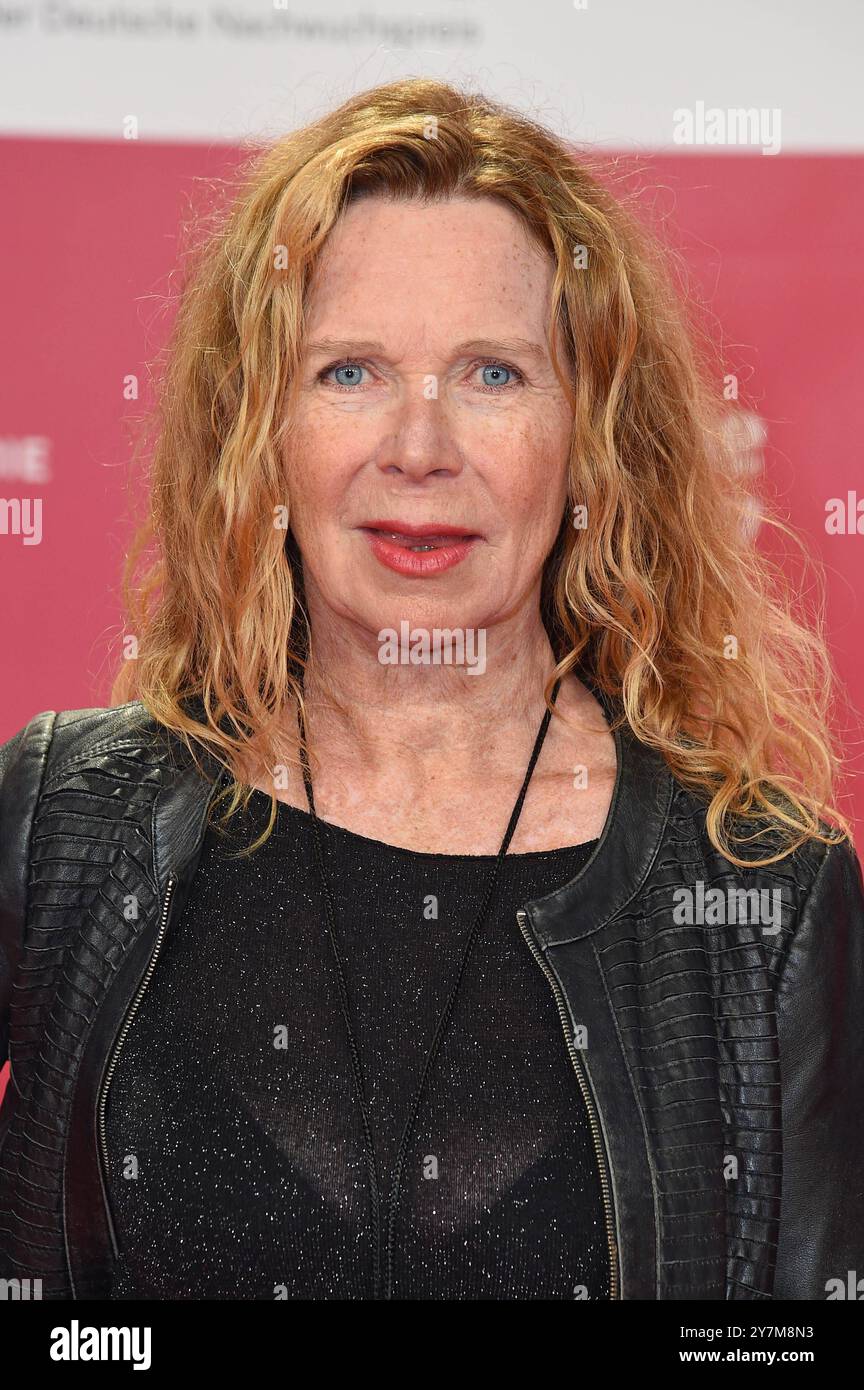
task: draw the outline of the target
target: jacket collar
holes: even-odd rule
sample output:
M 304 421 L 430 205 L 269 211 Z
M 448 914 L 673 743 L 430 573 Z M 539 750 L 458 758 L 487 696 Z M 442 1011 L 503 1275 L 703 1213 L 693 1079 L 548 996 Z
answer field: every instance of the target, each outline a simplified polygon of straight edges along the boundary
M 627 720 L 622 700 L 603 691 L 590 674 L 580 670 L 579 677 L 597 698 L 612 729 L 616 748 L 617 772 L 607 819 L 594 851 L 574 879 L 552 893 L 525 905 L 540 943 L 547 947 L 577 940 L 599 930 L 626 907 L 644 884 L 661 844 L 673 798 L 675 782 L 660 752 L 637 739 Z

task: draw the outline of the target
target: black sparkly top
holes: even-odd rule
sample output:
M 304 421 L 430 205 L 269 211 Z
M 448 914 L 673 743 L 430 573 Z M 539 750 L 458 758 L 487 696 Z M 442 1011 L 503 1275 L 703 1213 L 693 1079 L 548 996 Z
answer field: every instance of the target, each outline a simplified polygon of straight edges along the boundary
M 224 832 L 209 828 L 189 900 L 170 925 L 120 1051 L 107 1098 L 108 1190 L 121 1251 L 111 1296 L 118 1299 L 604 1299 L 609 1297 L 608 1245 L 594 1141 L 552 990 L 520 932 L 516 910 L 574 878 L 597 843 L 506 856 L 484 926 L 473 948 L 450 1022 L 424 1088 L 394 1211 L 388 1282 L 375 1281 L 374 1247 L 383 1248 L 396 1157 L 421 1070 L 496 857 L 409 852 L 320 821 L 327 873 L 336 905 L 338 942 L 364 1085 L 380 1198 L 378 1223 L 371 1219 L 369 1167 L 309 814 L 280 803 L 274 834 L 249 859 L 230 858 L 266 825 L 270 799 L 257 791 Z

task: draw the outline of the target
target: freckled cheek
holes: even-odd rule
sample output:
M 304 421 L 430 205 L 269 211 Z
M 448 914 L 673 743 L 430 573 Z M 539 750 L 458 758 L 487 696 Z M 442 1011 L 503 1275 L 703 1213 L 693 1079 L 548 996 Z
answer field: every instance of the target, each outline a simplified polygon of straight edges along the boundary
M 318 533 L 338 524 L 350 486 L 363 462 L 370 455 L 363 441 L 342 425 L 338 428 L 299 429 L 293 434 L 286 466 L 296 535 Z
M 533 538 L 538 545 L 546 544 L 549 532 L 556 535 L 566 502 L 566 460 L 563 451 L 567 444 L 538 429 L 532 438 L 524 434 L 497 452 L 491 476 L 494 480 L 494 489 L 502 510 L 510 519 L 515 532 L 527 540 Z

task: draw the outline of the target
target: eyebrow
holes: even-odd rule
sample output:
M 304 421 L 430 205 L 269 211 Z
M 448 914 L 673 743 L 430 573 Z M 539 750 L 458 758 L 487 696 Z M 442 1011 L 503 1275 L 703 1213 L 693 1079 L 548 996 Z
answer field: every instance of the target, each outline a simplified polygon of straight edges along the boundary
M 502 353 L 521 353 L 541 362 L 547 362 L 550 357 L 546 348 L 528 339 L 517 337 L 513 338 L 490 339 L 481 338 L 464 341 L 456 346 L 455 353 L 479 352 L 491 355 Z M 370 353 L 388 354 L 384 344 L 376 340 L 360 340 L 332 338 L 326 337 L 307 343 L 306 350 L 309 354 L 324 354 L 339 353 L 359 355 Z

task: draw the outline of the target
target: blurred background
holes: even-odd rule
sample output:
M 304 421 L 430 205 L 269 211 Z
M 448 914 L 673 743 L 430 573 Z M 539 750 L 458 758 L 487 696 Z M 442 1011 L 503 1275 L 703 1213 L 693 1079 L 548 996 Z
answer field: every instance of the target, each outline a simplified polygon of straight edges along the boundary
M 131 439 L 148 401 L 148 368 L 168 332 L 182 272 L 179 235 L 195 211 L 210 204 L 251 149 L 338 105 L 353 93 L 404 75 L 434 75 L 505 100 L 591 152 L 617 186 L 633 195 L 688 277 L 723 356 L 717 390 L 746 411 L 739 441 L 741 468 L 760 470 L 776 506 L 826 568 L 827 634 L 852 713 L 841 714 L 851 773 L 859 769 L 864 684 L 860 590 L 864 576 L 861 227 L 864 222 L 864 112 L 859 89 L 864 6 L 857 0 L 575 0 L 330 1 L 325 8 L 306 0 L 0 0 L 0 157 L 4 210 L 0 230 L 0 652 L 0 742 L 40 711 L 105 705 L 122 652 L 121 570 L 135 503 Z M 864 800 L 853 775 L 845 808 L 864 824 Z

